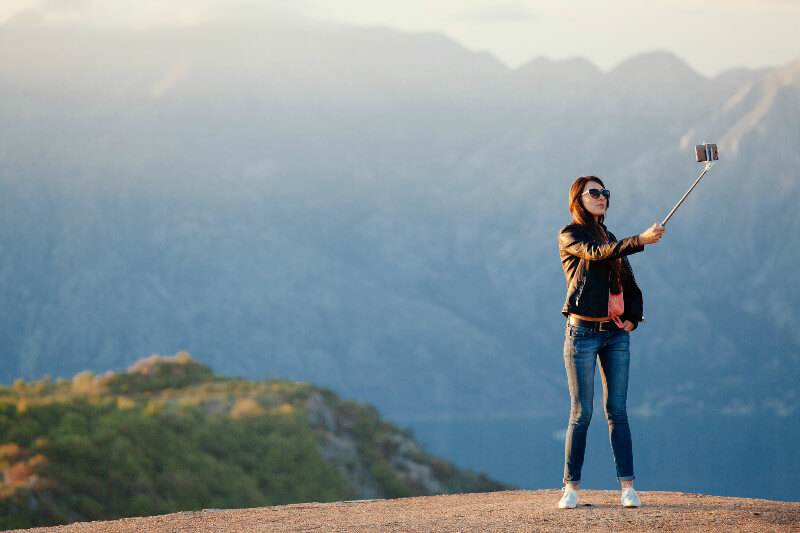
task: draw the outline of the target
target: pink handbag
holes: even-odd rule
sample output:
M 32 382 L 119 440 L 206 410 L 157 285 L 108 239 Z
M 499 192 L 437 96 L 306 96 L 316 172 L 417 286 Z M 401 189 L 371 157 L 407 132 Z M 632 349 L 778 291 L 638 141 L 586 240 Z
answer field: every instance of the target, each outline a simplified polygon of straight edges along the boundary
M 619 317 L 624 313 L 624 302 L 622 291 L 618 294 L 609 293 L 609 315 L 617 326 L 622 329 L 623 327 L 623 323 Z
M 624 312 L 624 304 L 623 293 L 621 289 L 619 294 L 609 293 L 609 315 L 617 326 L 621 329 L 623 329 L 623 323 L 620 317 Z M 605 244 L 606 243 L 610 242 L 604 230 L 603 235 Z M 621 259 L 615 259 L 615 261 L 621 262 Z

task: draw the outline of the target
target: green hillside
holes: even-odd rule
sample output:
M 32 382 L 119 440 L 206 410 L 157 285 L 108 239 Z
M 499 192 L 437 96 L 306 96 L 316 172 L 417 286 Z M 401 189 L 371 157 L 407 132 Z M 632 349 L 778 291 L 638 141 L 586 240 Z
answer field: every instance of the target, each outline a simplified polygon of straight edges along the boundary
M 412 496 L 439 493 L 492 491 L 508 488 L 481 475 L 464 471 L 426 453 L 408 433 L 380 419 L 375 408 L 340 399 L 331 392 L 305 384 L 280 381 L 259 382 L 221 378 L 183 352 L 171 357 L 154 356 L 138 362 L 125 373 L 108 373 L 99 377 L 83 371 L 70 381 L 45 379 L 29 383 L 19 380 L 9 387 L 0 387 L 0 527 L 26 527 L 213 508 L 243 508 L 300 502 Z

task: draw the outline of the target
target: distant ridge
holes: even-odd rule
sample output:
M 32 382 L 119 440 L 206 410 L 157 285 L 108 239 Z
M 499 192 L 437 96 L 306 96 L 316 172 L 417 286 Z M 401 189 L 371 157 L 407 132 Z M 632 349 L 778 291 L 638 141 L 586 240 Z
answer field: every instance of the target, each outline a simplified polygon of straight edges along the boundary
M 654 51 L 654 52 L 639 54 L 622 62 L 608 73 L 614 76 L 621 76 L 651 81 L 657 81 L 667 75 L 671 77 L 699 79 L 705 77 L 693 69 L 683 60 L 673 53 L 665 51 Z
M 539 76 L 555 74 L 566 75 L 572 75 L 576 74 L 594 76 L 598 76 L 603 73 L 595 64 L 585 58 L 579 57 L 563 60 L 554 61 L 544 57 L 538 57 L 520 66 L 516 71 L 519 75 L 534 74 Z
M 541 532 L 570 530 L 599 531 L 749 532 L 771 532 L 796 531 L 800 524 L 800 503 L 710 496 L 667 492 L 640 492 L 644 506 L 635 510 L 620 507 L 618 491 L 581 491 L 579 508 L 561 511 L 554 506 L 561 491 L 553 489 L 537 491 L 515 491 L 384 500 L 354 501 L 323 504 L 316 503 L 238 510 L 210 510 L 105 522 L 82 523 L 59 527 L 27 530 L 33 532 L 68 533 L 163 533 L 176 531 L 213 532 L 224 530 L 229 533 L 278 531 L 287 532 L 323 531 L 330 532 L 446 532 L 483 531 L 504 532 L 534 531 Z

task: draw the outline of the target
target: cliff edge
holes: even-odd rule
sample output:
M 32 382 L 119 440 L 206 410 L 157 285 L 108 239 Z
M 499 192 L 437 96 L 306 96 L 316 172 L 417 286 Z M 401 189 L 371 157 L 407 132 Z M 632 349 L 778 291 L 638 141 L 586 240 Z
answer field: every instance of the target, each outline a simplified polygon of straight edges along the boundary
M 551 489 L 535 491 L 515 491 L 328 503 L 312 503 L 234 510 L 208 510 L 101 522 L 79 523 L 69 525 L 16 531 L 59 533 L 169 533 L 182 531 L 205 532 L 302 532 L 311 531 L 344 532 L 368 531 L 373 532 L 480 532 L 561 531 L 565 530 L 604 531 L 773 532 L 800 530 L 800 503 L 665 492 L 639 491 L 643 506 L 637 509 L 627 509 L 620 506 L 618 491 L 581 490 L 577 509 L 559 510 L 556 506 L 561 490 Z

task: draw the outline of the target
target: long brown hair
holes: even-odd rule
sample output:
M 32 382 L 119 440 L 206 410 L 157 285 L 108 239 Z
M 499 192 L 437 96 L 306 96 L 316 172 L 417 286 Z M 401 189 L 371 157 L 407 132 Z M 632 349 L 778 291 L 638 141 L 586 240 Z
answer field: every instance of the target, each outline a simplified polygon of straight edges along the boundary
M 586 184 L 593 181 L 599 183 L 602 188 L 605 188 L 603 181 L 598 177 L 591 175 L 579 177 L 574 181 L 570 189 L 569 198 L 569 204 L 570 212 L 573 217 L 573 223 L 581 225 L 599 242 L 608 242 L 608 237 L 603 225 L 604 219 L 604 214 L 596 218 L 583 206 L 583 192 Z M 621 279 L 623 275 L 621 265 L 621 260 L 615 260 L 610 262 L 611 271 L 610 274 L 610 287 L 612 293 L 617 294 L 621 291 Z M 606 210 L 610 205 L 610 198 L 606 198 Z
M 603 181 L 595 176 L 590 175 L 579 177 L 574 181 L 570 189 L 569 196 L 569 208 L 573 218 L 573 222 L 583 226 L 599 241 L 603 241 L 604 236 L 604 232 L 601 225 L 604 220 L 604 214 L 597 218 L 588 211 L 583 204 L 583 191 L 586 184 L 592 181 L 599 183 L 603 189 L 605 186 Z M 606 201 L 607 209 L 610 205 L 610 198 Z

